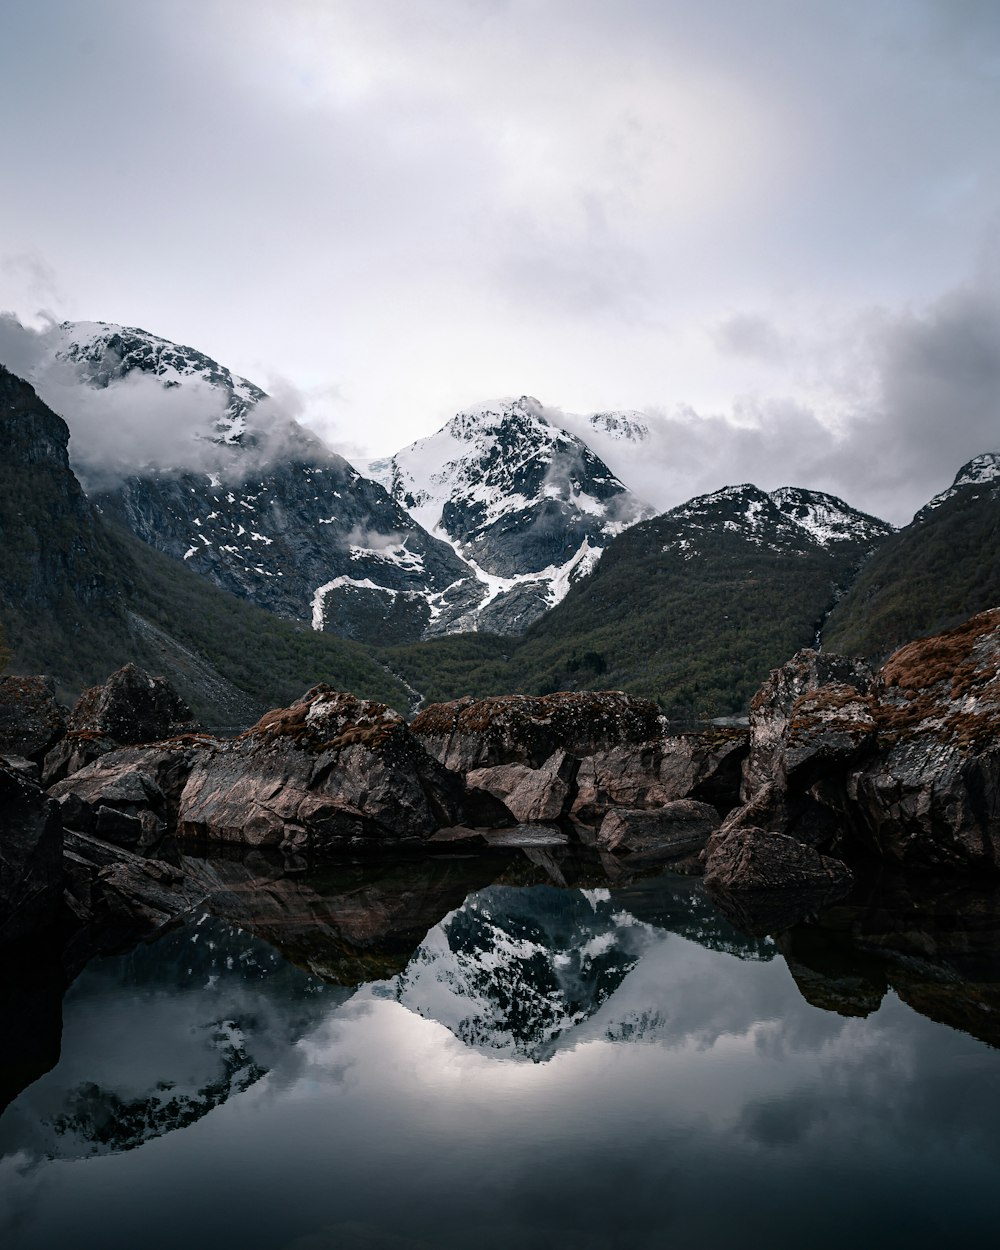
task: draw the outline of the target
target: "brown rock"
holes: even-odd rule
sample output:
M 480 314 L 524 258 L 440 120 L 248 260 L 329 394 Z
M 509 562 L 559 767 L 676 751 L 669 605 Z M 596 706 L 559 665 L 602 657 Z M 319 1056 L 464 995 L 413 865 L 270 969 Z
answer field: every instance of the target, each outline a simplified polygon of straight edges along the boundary
M 558 749 L 539 769 L 533 769 L 523 764 L 509 764 L 469 771 L 466 779 L 469 786 L 486 791 L 502 801 L 517 821 L 526 823 L 558 820 L 567 810 L 572 798 L 572 787 L 579 762 Z
M 778 891 L 801 887 L 838 890 L 849 886 L 853 878 L 849 869 L 841 861 L 821 855 L 816 849 L 785 834 L 770 833 L 762 829 L 746 828 L 735 830 L 719 842 L 709 855 L 705 866 L 704 881 L 707 888 L 735 892 Z
M 513 818 L 504 806 L 487 793 L 467 789 L 463 779 L 445 768 L 429 755 L 398 714 L 386 706 L 318 686 L 291 707 L 267 713 L 255 726 L 229 743 L 217 743 L 199 755 L 180 795 L 178 834 L 259 845 L 318 848 L 361 839 L 388 841 L 426 838 L 439 828 L 463 824 L 509 824 Z
M 539 769 L 558 749 L 578 758 L 611 748 L 646 742 L 661 737 L 668 726 L 654 702 L 619 692 L 564 692 L 536 697 L 516 695 L 461 700 L 432 705 L 419 714 L 410 726 L 413 733 L 439 762 L 459 772 L 516 763 Z
M 131 662 L 111 675 L 104 685 L 92 687 L 81 695 L 69 718 L 69 727 L 74 730 L 102 734 L 121 744 L 134 744 L 156 741 L 196 729 L 190 710 L 164 678 L 151 676 Z

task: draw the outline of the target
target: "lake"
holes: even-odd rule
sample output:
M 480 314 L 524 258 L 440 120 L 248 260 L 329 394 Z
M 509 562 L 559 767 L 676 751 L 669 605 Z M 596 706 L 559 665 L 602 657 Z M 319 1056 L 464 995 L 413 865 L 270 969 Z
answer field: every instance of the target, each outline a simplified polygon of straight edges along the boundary
M 1000 1158 L 1000 916 L 995 886 L 866 880 L 846 902 L 783 934 L 749 936 L 730 925 L 693 878 L 661 872 L 626 879 L 596 860 L 533 849 L 502 853 L 368 858 L 303 869 L 254 856 L 184 862 L 212 886 L 207 902 L 154 941 L 85 960 L 67 988 L 52 956 L 10 978 L 4 1003 L 7 1108 L 0 1119 L 0 1235 L 11 1250 L 158 1250 L 231 1246 L 246 1250 L 632 1248 L 930 1246 L 983 1243 L 995 1230 Z

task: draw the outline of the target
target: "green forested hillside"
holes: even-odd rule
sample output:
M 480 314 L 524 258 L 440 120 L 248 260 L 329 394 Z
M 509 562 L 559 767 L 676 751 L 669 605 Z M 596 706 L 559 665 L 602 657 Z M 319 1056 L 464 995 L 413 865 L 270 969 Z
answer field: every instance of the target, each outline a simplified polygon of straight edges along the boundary
M 387 651 L 390 665 L 431 700 L 474 694 L 511 692 L 542 693 L 558 689 L 617 688 L 652 697 L 676 715 L 722 715 L 742 712 L 768 672 L 802 646 L 810 645 L 838 590 L 849 580 L 862 552 L 849 543 L 829 551 L 804 538 L 773 545 L 727 528 L 723 515 L 715 527 L 698 529 L 696 559 L 690 557 L 690 528 L 684 519 L 667 514 L 634 527 L 612 542 L 593 574 L 573 587 L 563 601 L 519 640 L 478 635 L 448 638 Z
M 849 590 L 830 615 L 823 632 L 823 645 L 831 650 L 877 657 L 916 637 L 934 634 L 962 622 L 974 613 L 1000 605 L 1000 484 L 963 489 L 888 539 L 870 558 Z

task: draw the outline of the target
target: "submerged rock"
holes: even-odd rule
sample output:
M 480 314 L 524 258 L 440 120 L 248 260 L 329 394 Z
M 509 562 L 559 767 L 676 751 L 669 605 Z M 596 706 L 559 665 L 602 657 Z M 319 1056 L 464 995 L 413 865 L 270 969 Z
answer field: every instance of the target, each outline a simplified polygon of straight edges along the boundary
M 755 828 L 740 828 L 712 841 L 705 866 L 704 883 L 716 903 L 738 928 L 752 934 L 779 933 L 845 896 L 853 881 L 853 874 L 844 862 L 820 854 L 815 848 L 786 835 Z

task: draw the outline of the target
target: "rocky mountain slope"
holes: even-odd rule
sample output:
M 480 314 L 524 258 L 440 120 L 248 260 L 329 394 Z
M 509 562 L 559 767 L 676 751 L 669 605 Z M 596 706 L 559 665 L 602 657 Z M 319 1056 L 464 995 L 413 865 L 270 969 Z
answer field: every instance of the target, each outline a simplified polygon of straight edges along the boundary
M 145 446 L 136 447 L 126 461 L 116 464 L 114 449 L 102 446 L 100 455 L 82 464 L 92 499 L 108 518 L 226 590 L 281 615 L 345 636 L 398 641 L 445 629 L 482 596 L 482 588 L 447 543 L 432 538 L 377 484 L 363 477 L 344 459 L 326 447 L 256 386 L 192 348 L 180 346 L 139 329 L 88 322 L 65 323 L 45 337 L 45 352 L 33 371 L 45 395 L 49 378 L 59 378 L 52 395 L 73 428 L 76 404 L 95 404 L 94 396 L 75 394 L 73 385 L 103 392 L 110 420 L 130 406 L 164 404 L 154 391 L 135 384 L 152 379 L 172 395 L 168 404 L 151 413 L 149 420 L 178 422 L 174 439 L 160 431 L 154 457 L 142 463 Z
M 448 541 L 481 581 L 486 594 L 467 624 L 494 633 L 518 633 L 562 599 L 571 585 L 593 569 L 610 539 L 650 512 L 580 438 L 550 423 L 537 399 L 524 395 L 460 411 L 438 432 L 367 468 L 424 528 Z M 639 427 L 623 415 L 609 413 L 596 416 L 608 428 L 633 437 Z
M 906 640 L 953 627 L 971 615 L 1000 604 L 1000 457 L 1000 453 L 984 453 L 961 467 L 952 485 L 919 510 L 911 523 L 882 543 L 832 613 L 823 630 L 823 646 L 846 653 L 882 657 Z
M 6 452 L 0 461 L 0 624 L 12 650 L 11 671 L 51 674 L 67 698 L 129 661 L 169 675 L 198 714 L 216 724 L 247 723 L 263 708 L 289 700 L 311 682 L 322 679 L 406 706 L 405 689 L 359 646 L 280 619 L 214 587 L 182 562 L 171 560 L 113 526 L 90 504 L 69 464 L 67 424 L 39 399 L 32 387 L 0 366 L 0 437 Z
M 674 712 L 719 715 L 741 712 L 766 674 L 796 648 L 813 643 L 824 618 L 872 550 L 892 533 L 892 527 L 824 493 L 787 488 L 769 494 L 751 485 L 739 485 L 699 497 L 667 513 L 637 524 L 613 540 L 593 573 L 572 587 L 564 600 L 536 624 L 515 647 L 509 639 L 444 639 L 417 649 L 392 649 L 392 664 L 433 699 L 451 698 L 468 691 L 544 693 L 556 689 L 617 688 L 659 699 Z

